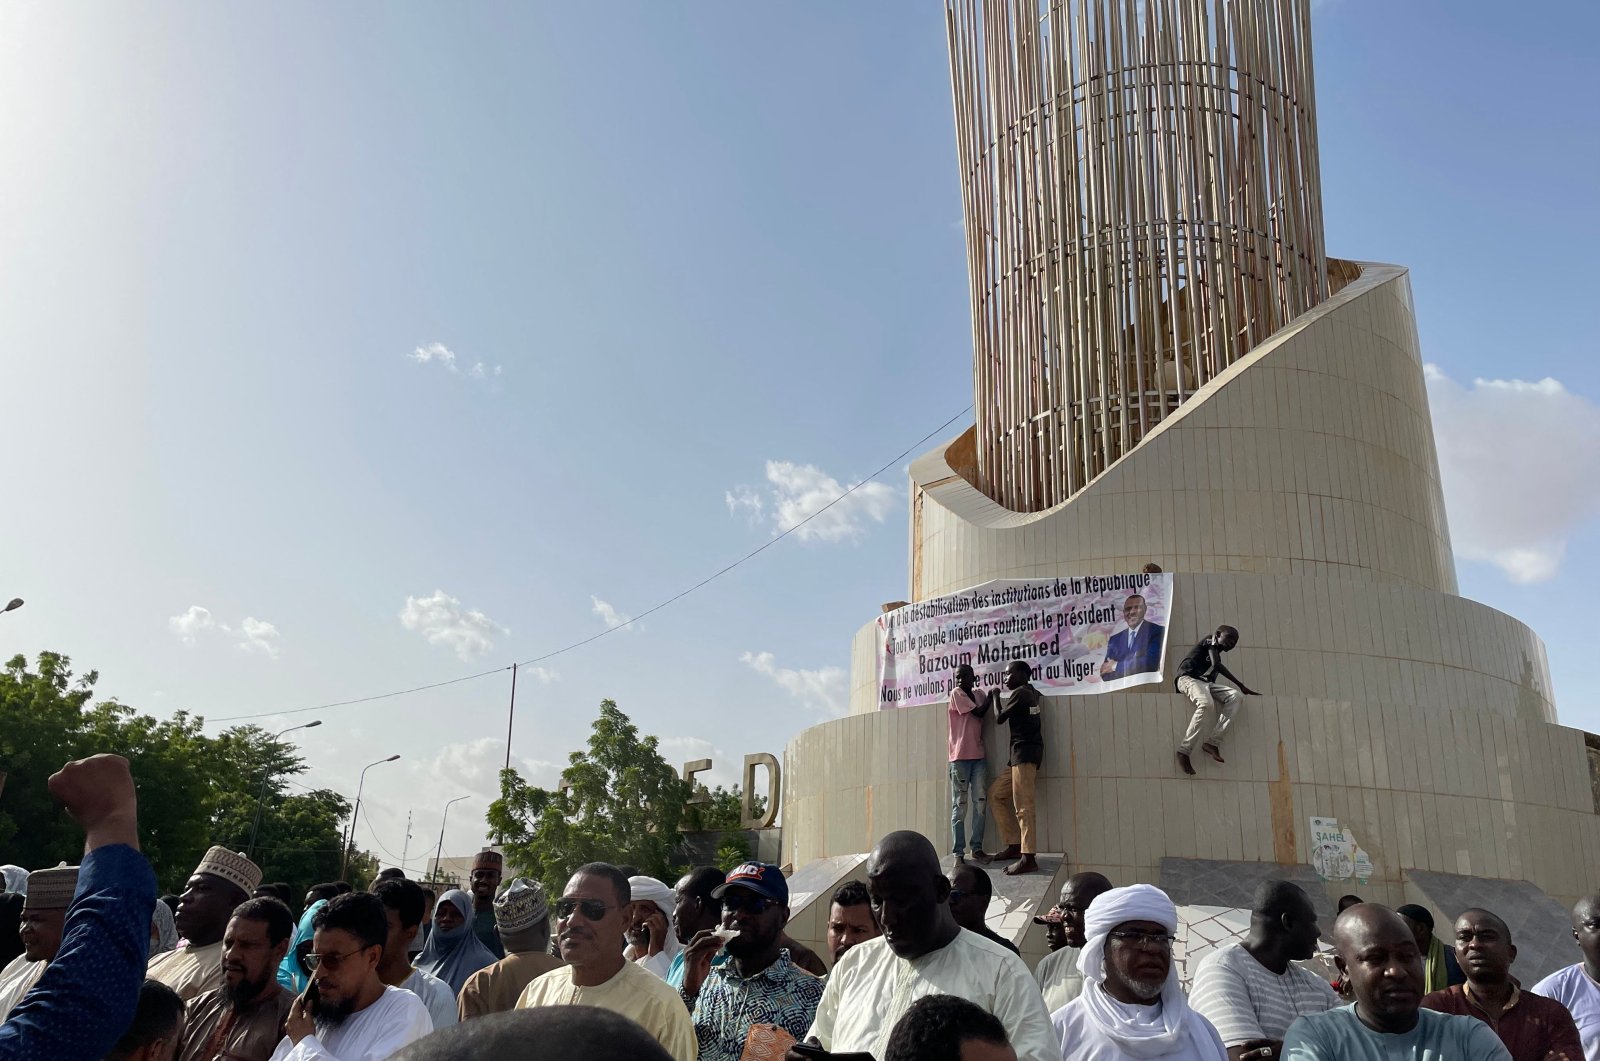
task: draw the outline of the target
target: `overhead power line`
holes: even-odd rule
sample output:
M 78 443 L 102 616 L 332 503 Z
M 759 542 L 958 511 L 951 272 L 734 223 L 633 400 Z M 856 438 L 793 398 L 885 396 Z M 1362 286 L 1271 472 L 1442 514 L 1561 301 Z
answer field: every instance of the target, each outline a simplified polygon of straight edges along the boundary
M 520 669 L 564 654 L 625 629 L 645 618 L 666 608 L 736 569 L 794 533 L 885 473 L 973 409 L 969 405 L 911 444 L 876 470 L 812 513 L 710 575 L 623 622 L 561 647 L 518 663 Z M 207 722 L 228 722 L 323 711 L 403 696 L 466 682 L 511 670 L 511 665 L 506 665 L 443 681 L 306 707 L 208 719 Z

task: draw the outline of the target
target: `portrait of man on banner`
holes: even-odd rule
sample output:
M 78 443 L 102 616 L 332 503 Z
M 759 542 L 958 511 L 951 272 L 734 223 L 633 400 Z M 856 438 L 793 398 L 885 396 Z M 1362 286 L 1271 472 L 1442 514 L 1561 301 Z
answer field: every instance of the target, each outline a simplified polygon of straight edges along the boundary
M 1123 625 L 1108 641 L 1105 659 L 1100 670 L 1102 680 L 1109 681 L 1137 674 L 1160 672 L 1166 630 L 1163 626 L 1146 619 L 1148 608 L 1146 598 L 1141 594 L 1134 594 L 1126 598 L 1122 606 Z

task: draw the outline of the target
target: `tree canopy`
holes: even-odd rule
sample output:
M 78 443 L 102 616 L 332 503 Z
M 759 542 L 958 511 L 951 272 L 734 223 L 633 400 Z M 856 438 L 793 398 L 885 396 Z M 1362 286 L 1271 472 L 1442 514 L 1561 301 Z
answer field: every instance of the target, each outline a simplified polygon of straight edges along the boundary
M 537 878 L 555 895 L 560 895 L 572 870 L 589 861 L 601 861 L 636 866 L 640 872 L 671 883 L 688 864 L 680 837 L 689 787 L 659 752 L 656 736 L 643 736 L 612 699 L 603 700 L 585 751 L 573 752 L 561 776 L 565 786 L 550 790 L 530 785 L 514 770 L 501 771 L 501 798 L 492 803 L 487 817 L 491 830 L 502 837 L 508 862 L 520 874 Z
M 160 721 L 112 699 L 93 704 L 94 670 L 75 678 L 68 656 L 41 651 L 34 670 L 20 653 L 8 661 L 0 675 L 0 769 L 7 773 L 0 795 L 0 861 L 36 868 L 80 860 L 83 833 L 47 792 L 46 779 L 66 762 L 99 752 L 113 752 L 127 757 L 138 789 L 140 841 L 163 889 L 179 891 L 210 844 L 220 844 L 239 852 L 247 849 L 264 780 L 263 816 L 252 857 L 264 870 L 264 882 L 287 881 L 298 898 L 311 884 L 336 878 L 341 863 L 341 821 L 350 814 L 349 802 L 327 788 L 290 793 L 290 780 L 306 769 L 295 749 L 256 726 L 231 727 L 214 738 L 203 734 L 204 717 L 181 712 Z M 360 886 L 375 868 L 375 861 L 354 851 L 346 878 Z

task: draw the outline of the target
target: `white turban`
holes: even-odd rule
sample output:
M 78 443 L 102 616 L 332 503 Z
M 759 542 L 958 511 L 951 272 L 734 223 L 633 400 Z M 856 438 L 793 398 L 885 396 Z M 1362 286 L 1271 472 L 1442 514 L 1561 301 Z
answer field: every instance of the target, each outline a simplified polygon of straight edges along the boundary
M 1171 965 L 1161 993 L 1160 1023 L 1129 1022 L 1116 1001 L 1104 991 L 1106 947 L 1109 933 L 1126 922 L 1153 922 L 1174 935 L 1178 925 L 1176 907 L 1165 892 L 1148 884 L 1137 884 L 1109 890 L 1092 900 L 1085 914 L 1085 942 L 1077 964 L 1086 981 L 1079 1002 L 1091 1023 L 1126 1055 L 1138 1058 L 1158 1058 L 1181 1050 L 1186 1035 L 1203 1057 L 1212 1045 L 1212 1037 L 1191 1032 L 1191 1022 L 1198 1019 L 1188 1008 L 1175 963 Z
M 12 865 L 0 866 L 0 875 L 3 875 L 4 883 L 4 891 L 12 892 L 17 894 L 26 895 L 28 871 L 18 866 Z
M 661 979 L 665 980 L 673 962 L 682 949 L 682 945 L 678 940 L 673 923 L 675 896 L 671 888 L 659 880 L 642 875 L 629 878 L 631 902 L 652 902 L 666 917 L 667 929 L 662 951 L 653 957 L 637 959 L 638 963 Z
M 647 876 L 634 876 L 629 879 L 632 902 L 651 901 L 666 915 L 670 924 L 675 909 L 675 899 L 673 891 L 661 881 Z

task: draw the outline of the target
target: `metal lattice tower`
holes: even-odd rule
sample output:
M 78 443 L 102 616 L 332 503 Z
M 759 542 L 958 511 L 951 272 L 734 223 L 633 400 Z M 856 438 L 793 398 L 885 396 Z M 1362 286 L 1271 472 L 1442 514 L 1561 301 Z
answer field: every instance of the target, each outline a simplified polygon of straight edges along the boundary
M 1061 503 L 1118 459 L 1196 390 L 1327 293 L 1308 0 L 947 0 L 948 32 L 973 313 L 978 486 L 1013 511 L 1037 511 Z

